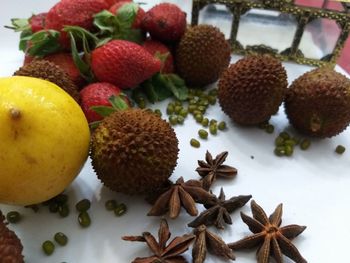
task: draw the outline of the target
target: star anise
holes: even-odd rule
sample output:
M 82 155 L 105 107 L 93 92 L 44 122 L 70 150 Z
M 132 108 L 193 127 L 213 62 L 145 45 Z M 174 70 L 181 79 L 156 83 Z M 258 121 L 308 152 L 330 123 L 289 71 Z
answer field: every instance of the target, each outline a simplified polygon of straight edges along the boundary
M 146 242 L 148 246 L 152 251 L 154 255 L 147 257 L 137 258 L 132 261 L 132 263 L 185 263 L 187 262 L 185 258 L 180 255 L 189 249 L 189 247 L 195 238 L 195 235 L 191 234 L 184 234 L 186 235 L 175 237 L 167 246 L 166 244 L 169 239 L 171 235 L 166 219 L 162 219 L 160 225 L 158 233 L 158 243 L 154 236 L 148 232 L 144 232 L 141 236 L 123 236 L 122 239 L 128 241 L 133 241 Z
M 271 255 L 278 263 L 283 263 L 283 254 L 290 258 L 295 262 L 300 263 L 305 263 L 307 262 L 301 255 L 297 249 L 292 243 L 291 240 L 303 232 L 306 227 L 293 224 L 282 227 L 280 227 L 282 220 L 282 204 L 278 205 L 274 212 L 268 217 L 262 208 L 253 200 L 251 203 L 251 207 L 253 218 L 241 213 L 242 220 L 247 224 L 249 228 L 254 234 L 244 238 L 236 242 L 228 244 L 230 248 L 235 250 L 252 248 L 258 246 L 257 257 L 258 263 L 268 263 Z
M 232 178 L 237 174 L 237 169 L 233 167 L 227 165 L 223 165 L 228 155 L 227 151 L 223 152 L 218 155 L 213 159 L 211 154 L 207 151 L 205 157 L 206 161 L 199 160 L 198 163 L 199 167 L 196 170 L 201 177 L 202 177 L 203 183 L 203 188 L 207 190 L 207 192 L 210 188 L 212 184 L 216 179 L 217 177 Z
M 207 210 L 203 212 L 194 220 L 187 225 L 193 227 L 197 227 L 203 224 L 207 226 L 214 225 L 220 229 L 224 229 L 224 223 L 228 224 L 232 224 L 232 220 L 230 214 L 237 209 L 243 206 L 251 199 L 252 195 L 242 195 L 230 198 L 227 201 L 222 187 L 221 189 L 219 197 L 214 199 L 214 200 L 209 202 L 204 205 L 207 209 Z
M 202 188 L 202 182 L 195 180 L 190 180 L 185 182 L 181 176 L 175 184 L 171 185 L 167 191 L 160 195 L 148 214 L 148 216 L 160 216 L 164 214 L 169 210 L 169 215 L 172 219 L 176 218 L 179 214 L 182 206 L 186 209 L 187 213 L 193 216 L 197 216 L 198 212 L 196 207 L 196 203 L 205 203 L 215 199 L 215 196 L 210 193 L 206 191 Z
M 235 257 L 232 250 L 228 246 L 220 237 L 213 233 L 207 230 L 206 225 L 201 225 L 195 229 L 194 233 L 196 237 L 193 247 L 192 251 L 193 263 L 201 263 L 205 261 L 207 251 L 212 254 L 227 259 L 235 260 Z

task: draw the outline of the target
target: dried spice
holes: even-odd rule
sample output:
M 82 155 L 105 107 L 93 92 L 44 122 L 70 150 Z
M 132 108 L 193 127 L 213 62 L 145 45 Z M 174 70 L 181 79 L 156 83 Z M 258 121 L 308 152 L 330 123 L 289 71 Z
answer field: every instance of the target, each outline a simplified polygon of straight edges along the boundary
M 197 227 L 203 224 L 207 226 L 214 225 L 220 229 L 224 229 L 224 223 L 228 224 L 232 224 L 232 220 L 230 214 L 237 209 L 243 206 L 251 199 L 252 195 L 242 195 L 230 198 L 227 201 L 224 192 L 222 187 L 218 198 L 215 198 L 214 202 L 209 202 L 204 205 L 208 209 L 203 212 L 194 220 L 187 225 L 193 227 Z
M 149 212 L 147 216 L 159 216 L 163 215 L 169 211 L 169 216 L 173 219 L 179 215 L 182 205 L 189 215 L 195 216 L 199 213 L 196 207 L 196 203 L 205 203 L 212 202 L 216 197 L 203 189 L 201 181 L 194 180 L 190 180 L 185 182 L 181 176 L 175 184 L 171 185 L 169 189 L 159 196 L 157 200 Z
M 282 227 L 280 227 L 282 220 L 282 204 L 278 205 L 274 212 L 268 217 L 262 208 L 253 200 L 251 203 L 251 207 L 253 218 L 248 216 L 241 212 L 242 220 L 247 224 L 249 228 L 254 234 L 244 238 L 236 242 L 228 244 L 229 247 L 234 250 L 245 249 L 249 249 L 254 247 L 258 247 L 257 258 L 258 263 L 268 263 L 271 255 L 277 262 L 283 262 L 283 254 L 290 258 L 295 262 L 300 263 L 305 263 L 307 262 L 301 255 L 297 249 L 292 243 L 291 240 L 303 232 L 306 227 L 293 224 Z
M 201 225 L 195 229 L 194 233 L 196 237 L 193 247 L 192 254 L 193 259 L 193 263 L 201 263 L 205 261 L 207 250 L 211 254 L 215 255 L 222 258 L 234 260 L 235 258 L 233 252 L 224 241 L 220 237 L 213 233 L 207 230 L 206 225 Z
M 227 165 L 223 165 L 228 155 L 227 151 L 223 152 L 218 155 L 217 155 L 214 160 L 212 156 L 207 150 L 205 157 L 206 161 L 199 160 L 198 163 L 199 167 L 196 170 L 201 177 L 202 177 L 203 183 L 203 188 L 207 190 L 209 190 L 211 185 L 215 181 L 217 177 L 229 178 L 233 178 L 237 173 L 237 169 L 233 167 Z
M 148 246 L 152 251 L 155 254 L 149 257 L 145 257 L 141 258 L 139 257 L 132 261 L 134 263 L 153 263 L 157 262 L 168 263 L 185 263 L 187 262 L 185 258 L 180 255 L 189 249 L 189 247 L 194 240 L 196 236 L 192 234 L 188 234 L 174 238 L 168 245 L 166 244 L 169 239 L 171 235 L 166 219 L 162 219 L 160 225 L 158 233 L 158 243 L 154 236 L 148 232 L 144 232 L 141 236 L 125 236 L 121 239 L 128 241 L 133 241 L 146 242 Z

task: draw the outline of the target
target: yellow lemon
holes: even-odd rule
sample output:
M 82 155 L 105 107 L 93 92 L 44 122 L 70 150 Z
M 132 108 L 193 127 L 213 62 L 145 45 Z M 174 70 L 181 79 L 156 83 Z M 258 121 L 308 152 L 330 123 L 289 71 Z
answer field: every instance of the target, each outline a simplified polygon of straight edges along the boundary
M 79 173 L 88 155 L 90 136 L 89 126 L 79 105 L 64 91 L 53 83 L 40 79 L 28 77 L 9 77 L 0 79 L 0 203 L 23 205 L 35 204 L 49 199 L 63 191 Z

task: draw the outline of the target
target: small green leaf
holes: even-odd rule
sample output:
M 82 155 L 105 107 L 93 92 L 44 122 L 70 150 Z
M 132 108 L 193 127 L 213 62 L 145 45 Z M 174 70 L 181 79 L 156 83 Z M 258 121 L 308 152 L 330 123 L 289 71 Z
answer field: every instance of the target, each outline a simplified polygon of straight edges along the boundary
M 19 46 L 19 50 L 26 52 L 25 51 L 27 50 L 28 46 L 28 42 L 31 38 L 33 33 L 32 32 L 29 28 L 28 30 L 25 30 L 21 32 L 20 37 Z
M 116 109 L 112 107 L 106 106 L 91 106 L 90 109 L 94 111 L 98 114 L 103 117 L 107 117 L 108 116 L 112 113 L 116 111 Z
M 175 74 L 159 74 L 155 76 L 158 80 L 163 82 L 164 86 L 170 91 L 172 92 L 172 93 L 177 99 L 182 100 L 186 100 L 188 96 L 188 89 L 185 84 L 185 81 Z
M 131 28 L 134 22 L 138 12 L 139 7 L 138 4 L 132 2 L 124 4 L 121 8 L 118 9 L 116 16 L 120 23 L 125 27 Z
M 127 97 L 122 93 L 117 96 L 113 95 L 108 99 L 115 111 L 116 110 L 125 110 L 129 108 L 129 105 L 127 104 L 125 98 Z
M 102 121 L 95 121 L 90 123 L 89 124 L 89 125 L 92 130 L 96 129 L 101 122 Z
M 62 49 L 59 43 L 60 32 L 59 32 L 55 30 L 41 30 L 31 35 L 30 39 L 27 40 L 31 42 L 31 44 L 27 52 L 32 56 L 36 56 L 41 57 L 45 56 L 49 54 L 55 53 Z
M 163 63 L 166 61 L 169 55 L 169 52 L 165 53 L 161 53 L 158 51 L 157 51 L 154 56 L 155 57 L 157 58 Z
M 74 63 L 77 67 L 82 77 L 88 81 L 88 82 L 92 82 L 93 78 L 94 78 L 89 64 L 84 61 L 81 57 L 77 49 L 76 44 L 75 38 L 72 32 L 67 33 L 69 34 L 71 42 L 71 50 L 72 56 Z
M 12 29 L 16 32 L 19 32 L 27 30 L 31 30 L 30 24 L 29 23 L 29 19 L 12 18 L 11 21 L 12 26 L 5 26 L 5 28 Z
M 116 30 L 117 24 L 117 20 L 114 14 L 106 10 L 103 10 L 94 16 L 94 20 L 93 22 L 96 27 L 100 30 L 99 35 L 108 34 L 114 34 L 112 33 Z

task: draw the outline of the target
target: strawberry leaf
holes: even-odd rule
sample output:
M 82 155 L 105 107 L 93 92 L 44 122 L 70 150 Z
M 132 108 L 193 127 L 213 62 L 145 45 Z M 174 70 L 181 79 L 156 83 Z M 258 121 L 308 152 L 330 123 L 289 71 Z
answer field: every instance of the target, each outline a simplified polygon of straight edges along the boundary
M 113 95 L 108 99 L 111 104 L 115 110 L 125 110 L 129 108 L 129 106 L 126 101 L 127 100 L 127 96 L 121 93 L 117 96 Z
M 95 121 L 90 123 L 89 124 L 89 125 L 92 130 L 96 129 L 101 122 L 102 121 Z
M 101 45 L 113 39 L 121 39 L 131 41 L 137 43 L 141 43 L 143 40 L 143 34 L 141 30 L 132 28 L 134 22 L 139 8 L 137 4 L 133 3 L 126 3 L 120 8 L 118 10 L 116 14 L 110 12 L 105 10 L 100 12 L 94 16 L 94 24 L 99 30 L 98 35 L 100 39 L 99 45 Z
M 19 50 L 26 52 L 25 51 L 27 50 L 28 46 L 28 42 L 31 38 L 33 33 L 32 32 L 29 28 L 28 30 L 25 30 L 21 32 L 20 37 L 19 46 Z
M 15 31 L 16 32 L 21 32 L 27 30 L 31 30 L 30 24 L 29 23 L 29 19 L 14 18 L 10 20 L 12 21 L 11 22 L 12 26 L 5 26 L 5 28 L 11 29 Z
M 107 117 L 108 116 L 112 113 L 116 111 L 117 110 L 113 107 L 105 106 L 91 106 L 90 109 L 94 111 L 98 114 L 103 117 Z
M 59 32 L 55 30 L 41 30 L 31 35 L 30 37 L 28 36 L 25 41 L 30 41 L 30 44 L 27 53 L 33 56 L 43 57 L 49 54 L 55 53 L 59 51 L 61 47 L 59 43 L 60 32 Z M 27 44 L 22 44 L 22 47 L 27 46 Z

